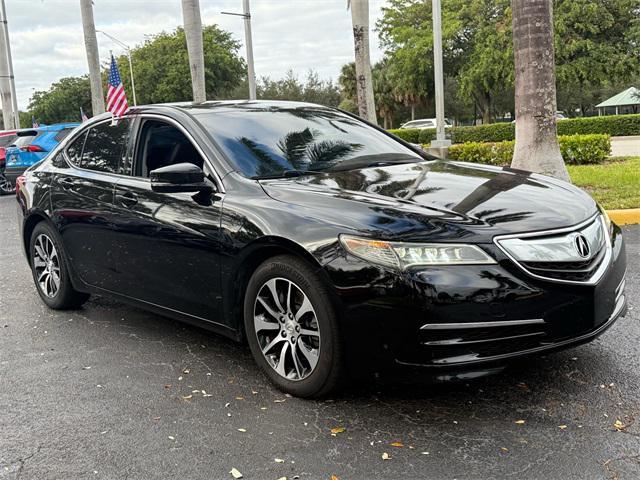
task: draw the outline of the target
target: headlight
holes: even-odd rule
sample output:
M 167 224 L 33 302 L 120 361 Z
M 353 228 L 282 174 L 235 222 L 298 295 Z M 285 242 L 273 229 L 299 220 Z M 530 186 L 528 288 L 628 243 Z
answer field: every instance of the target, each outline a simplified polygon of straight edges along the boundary
M 609 236 L 611 236 L 612 232 L 612 222 L 605 209 L 601 207 L 599 207 L 605 224 L 606 230 Z
M 463 265 L 492 264 L 497 263 L 477 246 L 466 244 L 422 244 L 390 242 L 366 239 L 343 235 L 339 238 L 344 248 L 352 254 L 370 262 L 402 269 L 411 266 Z

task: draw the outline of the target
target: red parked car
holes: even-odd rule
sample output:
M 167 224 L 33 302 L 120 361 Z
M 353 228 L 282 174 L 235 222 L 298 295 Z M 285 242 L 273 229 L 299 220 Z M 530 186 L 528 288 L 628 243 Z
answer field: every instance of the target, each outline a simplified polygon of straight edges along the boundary
M 17 137 L 17 131 L 13 130 L 7 130 L 3 131 L 0 131 L 0 195 L 3 195 L 13 193 L 15 185 L 6 178 L 4 174 L 6 166 L 6 148 L 14 143 Z

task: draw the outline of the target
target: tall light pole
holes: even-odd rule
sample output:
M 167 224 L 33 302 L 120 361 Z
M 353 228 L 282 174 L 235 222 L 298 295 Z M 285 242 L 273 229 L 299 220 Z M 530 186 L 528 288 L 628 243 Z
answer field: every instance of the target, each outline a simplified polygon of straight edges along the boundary
M 97 33 L 101 33 L 123 48 L 124 48 L 127 54 L 130 70 L 130 77 L 132 89 L 133 103 L 135 107 L 137 104 L 134 76 L 132 64 L 131 50 L 129 46 L 119 40 L 111 35 L 101 30 L 96 30 Z
M 81 12 L 85 46 L 89 71 L 92 101 L 92 115 L 94 116 L 103 113 L 105 109 L 98 49 L 93 10 L 92 0 L 80 0 Z
M 19 110 L 18 110 L 16 90 L 15 85 L 15 80 L 11 52 L 6 11 L 5 0 L 0 0 L 1 18 L 5 51 L 0 53 L 0 55 L 4 55 L 6 59 L 7 72 L 9 79 L 9 85 L 13 115 L 13 122 L 16 129 L 20 128 Z
M 243 13 L 241 14 L 229 12 L 221 12 L 221 14 L 239 16 L 244 17 L 245 39 L 245 43 L 247 60 L 249 93 L 249 100 L 256 100 L 256 81 L 254 63 L 252 40 L 251 23 L 251 18 L 249 0 L 243 0 Z
M 433 33 L 434 49 L 434 70 L 436 121 L 436 140 L 431 142 L 431 147 L 441 148 L 451 146 L 451 141 L 446 139 L 445 132 L 444 95 L 443 64 L 442 41 L 441 0 L 432 0 Z

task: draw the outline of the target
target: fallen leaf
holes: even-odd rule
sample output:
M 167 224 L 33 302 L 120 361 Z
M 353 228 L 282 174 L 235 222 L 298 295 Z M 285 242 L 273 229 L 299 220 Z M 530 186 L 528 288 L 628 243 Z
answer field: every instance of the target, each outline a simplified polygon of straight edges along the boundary
M 335 475 L 331 475 L 331 476 L 330 480 L 340 480 L 338 479 L 340 478 Z
M 182 399 L 188 401 L 194 396 L 191 394 L 187 396 L 182 396 Z
M 190 370 L 189 369 L 185 369 L 184 371 L 183 369 L 183 374 L 189 374 L 190 372 Z
M 276 458 L 274 459 L 276 463 L 284 463 L 285 461 L 284 459 Z
M 507 452 L 509 451 L 508 448 L 505 447 L 501 447 L 501 449 L 502 451 Z
M 170 384 L 165 384 L 164 387 L 165 389 L 169 389 L 173 386 Z
M 614 423 L 615 430 L 622 431 L 627 427 L 618 419 L 617 418 L 615 422 Z
M 244 397 L 240 396 L 235 397 L 236 400 L 244 400 Z
M 335 434 L 343 433 L 346 429 L 343 427 L 333 427 L 335 428 L 331 428 L 331 431 L 330 429 L 332 435 L 337 435 Z
M 276 399 L 275 398 L 274 403 L 283 403 L 287 400 L 283 399 Z
M 277 480 L 287 480 L 287 477 L 281 477 Z
M 516 424 L 520 425 L 525 424 L 525 420 L 516 420 L 515 423 Z
M 241 428 L 236 429 L 240 432 L 241 432 L 245 433 L 246 431 L 246 429 L 242 428 Z
M 171 441 L 175 440 L 175 437 L 171 436 L 168 436 L 168 439 L 173 440 Z
M 396 441 L 397 442 L 392 442 L 390 445 L 394 447 L 400 448 L 404 447 L 404 444 L 402 442 Z
M 388 460 L 392 458 L 391 457 L 387 452 L 384 452 L 382 455 L 382 459 L 384 460 Z
M 232 478 L 238 479 L 243 478 L 243 476 L 240 471 L 239 472 L 236 468 L 232 468 L 230 472 L 229 473 L 234 477 Z
M 559 425 L 558 428 L 562 430 L 566 429 L 567 427 L 567 425 Z

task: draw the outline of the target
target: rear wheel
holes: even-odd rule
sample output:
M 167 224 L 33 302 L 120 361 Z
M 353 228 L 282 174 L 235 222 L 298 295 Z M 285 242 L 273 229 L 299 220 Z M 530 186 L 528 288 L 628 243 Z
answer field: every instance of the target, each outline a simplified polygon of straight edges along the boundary
M 307 263 L 295 257 L 282 255 L 268 260 L 257 269 L 249 281 L 244 302 L 244 319 L 248 342 L 255 359 L 276 386 L 288 393 L 302 397 L 315 397 L 327 395 L 338 386 L 343 376 L 342 359 L 342 347 L 336 316 L 330 294 L 325 283 Z
M 31 266 L 34 282 L 41 299 L 52 309 L 67 309 L 78 308 L 89 298 L 88 294 L 76 291 L 71 284 L 67 264 L 55 230 L 44 222 L 39 222 L 33 230 L 30 241 L 30 250 Z
M 0 195 L 6 195 L 13 194 L 15 191 L 15 187 L 13 183 L 9 180 L 8 180 L 4 174 L 0 174 Z

